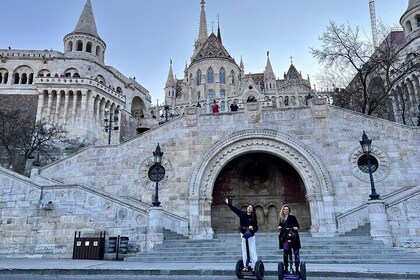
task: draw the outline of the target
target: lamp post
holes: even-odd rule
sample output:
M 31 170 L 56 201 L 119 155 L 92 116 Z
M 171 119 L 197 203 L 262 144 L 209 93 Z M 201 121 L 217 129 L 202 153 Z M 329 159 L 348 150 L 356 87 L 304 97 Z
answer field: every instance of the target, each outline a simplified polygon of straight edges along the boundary
M 154 160 L 154 164 L 150 167 L 148 172 L 148 176 L 151 181 L 156 182 L 155 191 L 155 195 L 154 200 L 152 204 L 155 207 L 159 207 L 161 203 L 159 202 L 158 193 L 158 182 L 162 180 L 164 178 L 165 174 L 165 170 L 163 166 L 161 164 L 163 153 L 160 148 L 159 143 L 158 144 L 156 148 L 157 149 L 153 152 Z
M 168 113 L 170 108 L 169 105 L 165 105 L 164 107 L 165 115 L 165 122 L 168 122 Z
M 113 110 L 113 111 L 108 108 L 105 108 L 105 119 L 104 117 L 105 125 L 105 132 L 109 133 L 108 134 L 108 145 L 112 144 L 111 143 L 111 134 L 112 130 L 119 130 L 118 122 L 119 120 L 119 110 L 117 109 Z M 112 123 L 115 123 L 113 127 Z
M 380 195 L 376 193 L 373 176 L 372 173 L 372 167 L 370 158 L 371 156 L 371 146 L 372 140 L 369 139 L 366 134 L 363 130 L 362 141 L 359 141 L 362 147 L 362 150 L 366 158 L 367 163 L 368 167 L 368 170 L 370 178 L 371 189 L 371 193 L 369 196 L 371 200 L 375 200 L 379 199 Z

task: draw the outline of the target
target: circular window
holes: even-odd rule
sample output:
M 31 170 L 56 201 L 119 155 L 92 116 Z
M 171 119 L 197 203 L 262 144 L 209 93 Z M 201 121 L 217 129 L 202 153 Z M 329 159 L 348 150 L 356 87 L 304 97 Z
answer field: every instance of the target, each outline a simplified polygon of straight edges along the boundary
M 369 173 L 368 160 L 368 159 L 367 155 L 363 154 L 358 160 L 357 163 L 358 167 L 361 171 L 365 173 Z M 371 170 L 373 174 L 378 168 L 378 162 L 376 158 L 372 156 L 370 156 L 370 160 Z
M 253 88 L 252 84 L 251 86 L 250 84 L 249 89 L 252 90 Z
M 384 180 L 388 176 L 390 172 L 390 164 L 389 159 L 387 155 L 383 150 L 378 147 L 372 145 L 371 149 L 370 160 L 372 173 L 375 172 L 375 182 L 379 182 Z M 368 167 L 366 155 L 364 154 L 359 145 L 353 152 L 350 156 L 349 163 L 350 161 L 350 167 L 352 172 L 355 177 L 364 182 L 369 182 L 370 180 L 368 173 Z

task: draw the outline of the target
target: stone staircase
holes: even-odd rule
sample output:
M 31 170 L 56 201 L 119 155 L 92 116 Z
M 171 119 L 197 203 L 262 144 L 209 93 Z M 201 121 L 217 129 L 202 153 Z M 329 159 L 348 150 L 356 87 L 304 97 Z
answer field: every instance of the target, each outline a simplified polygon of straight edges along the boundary
M 300 232 L 302 247 L 300 252 L 302 261 L 309 263 L 332 264 L 408 264 L 416 264 L 420 263 L 420 254 L 416 254 L 397 248 L 386 245 L 379 241 L 375 241 L 365 234 L 366 229 L 362 229 L 361 234 L 357 235 L 357 231 L 352 233 L 347 236 L 327 237 L 313 237 L 308 233 Z M 133 256 L 125 258 L 125 261 L 147 262 L 152 263 L 178 262 L 183 263 L 187 262 L 198 263 L 212 262 L 217 263 L 234 263 L 241 258 L 241 247 L 238 233 L 230 233 L 216 234 L 214 239 L 210 240 L 192 240 L 181 235 L 165 230 L 164 233 L 164 243 L 157 246 L 148 252 L 143 252 Z M 257 251 L 260 258 L 265 262 L 270 263 L 275 263 L 280 261 L 282 257 L 282 253 L 278 248 L 278 233 L 261 233 L 257 235 Z

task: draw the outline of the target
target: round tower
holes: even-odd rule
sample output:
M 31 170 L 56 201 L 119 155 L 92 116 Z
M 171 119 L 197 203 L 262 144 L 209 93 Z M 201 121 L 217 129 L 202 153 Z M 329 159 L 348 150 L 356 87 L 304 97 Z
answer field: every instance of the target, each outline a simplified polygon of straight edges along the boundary
M 405 38 L 409 41 L 417 36 L 416 34 L 420 33 L 419 26 L 420 28 L 420 0 L 409 0 L 408 8 L 407 9 L 400 19 L 400 25 L 403 27 L 404 31 Z
M 100 38 L 97 31 L 96 24 L 92 8 L 91 1 L 87 0 L 83 10 L 81 14 L 75 29 L 64 37 L 64 53 L 66 57 L 83 58 L 87 57 L 92 60 L 94 60 L 102 64 L 104 63 L 104 59 L 106 46 L 105 42 Z

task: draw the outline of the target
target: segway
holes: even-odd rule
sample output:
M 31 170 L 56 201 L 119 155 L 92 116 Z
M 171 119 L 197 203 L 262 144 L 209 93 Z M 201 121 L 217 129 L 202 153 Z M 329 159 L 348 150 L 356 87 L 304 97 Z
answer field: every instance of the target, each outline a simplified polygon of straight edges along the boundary
M 295 266 L 295 269 L 293 269 L 293 265 L 295 262 L 294 254 L 292 254 L 292 246 L 293 240 L 289 238 L 293 235 L 290 233 L 292 229 L 286 228 L 287 232 L 287 241 L 289 245 L 287 251 L 289 262 L 289 268 L 286 270 L 282 261 L 278 263 L 278 279 L 281 280 L 306 280 L 306 265 L 304 262 L 300 262 L 299 273 Z
M 242 259 L 238 260 L 236 264 L 236 275 L 238 279 L 242 279 L 245 277 L 256 277 L 257 280 L 262 280 L 264 277 L 264 265 L 262 261 L 260 260 L 256 261 L 254 269 L 253 269 L 249 266 L 250 262 L 250 256 L 248 239 L 252 236 L 248 230 L 244 235 L 243 233 L 243 238 L 245 238 L 247 256 L 246 263 L 246 268 L 248 268 L 244 270 L 244 266 L 243 261 Z

